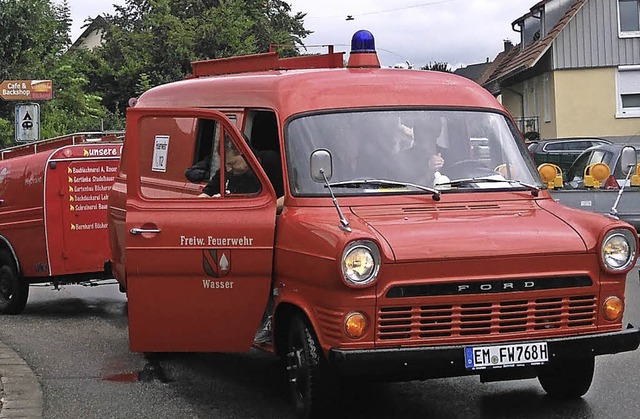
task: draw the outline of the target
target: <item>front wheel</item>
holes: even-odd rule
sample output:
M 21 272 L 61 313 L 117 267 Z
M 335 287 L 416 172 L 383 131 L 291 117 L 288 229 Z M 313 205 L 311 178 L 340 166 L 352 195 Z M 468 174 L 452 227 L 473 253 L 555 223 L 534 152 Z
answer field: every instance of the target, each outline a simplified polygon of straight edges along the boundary
M 565 398 L 578 398 L 583 396 L 589 389 L 591 385 L 594 372 L 595 362 L 594 356 L 589 358 L 565 359 L 556 361 L 538 368 L 538 380 L 545 391 L 552 397 Z
M 322 409 L 328 405 L 328 399 L 330 398 L 328 369 L 318 341 L 308 321 L 301 316 L 297 316 L 292 319 L 288 335 L 285 359 L 285 364 L 289 389 L 298 417 L 306 419 L 324 417 Z
M 27 282 L 19 277 L 13 259 L 9 253 L 4 250 L 0 252 L 0 313 L 5 314 L 17 314 L 21 312 L 26 305 L 29 290 Z

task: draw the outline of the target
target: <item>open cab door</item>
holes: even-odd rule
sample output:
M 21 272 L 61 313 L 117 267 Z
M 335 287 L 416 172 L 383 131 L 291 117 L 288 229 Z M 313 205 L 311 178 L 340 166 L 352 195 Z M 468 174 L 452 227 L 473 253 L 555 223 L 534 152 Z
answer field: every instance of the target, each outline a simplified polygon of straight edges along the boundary
M 130 350 L 138 352 L 240 352 L 250 348 L 270 293 L 276 210 L 275 192 L 263 170 L 238 130 L 224 114 L 212 110 L 130 108 L 127 113 L 127 131 L 124 146 L 127 187 L 125 255 L 126 264 Z M 209 141 L 211 153 L 208 179 L 221 167 L 218 182 L 222 190 L 219 197 L 198 197 L 205 183 L 195 184 L 185 179 L 185 172 L 199 155 L 195 147 Z M 225 169 L 225 147 L 236 147 L 253 175 L 255 189 L 247 193 L 229 193 L 223 186 L 229 180 Z

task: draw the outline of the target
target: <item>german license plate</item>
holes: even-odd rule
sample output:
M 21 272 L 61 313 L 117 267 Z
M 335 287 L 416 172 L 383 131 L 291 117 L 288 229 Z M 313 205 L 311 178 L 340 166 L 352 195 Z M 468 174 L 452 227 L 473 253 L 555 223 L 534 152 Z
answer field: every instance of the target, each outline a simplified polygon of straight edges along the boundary
M 464 351 L 465 355 L 465 365 L 467 369 L 482 369 L 519 366 L 532 365 L 539 365 L 547 362 L 549 358 L 549 354 L 546 342 L 537 342 L 533 343 L 529 343 L 506 345 L 483 346 L 471 347 L 465 347 Z

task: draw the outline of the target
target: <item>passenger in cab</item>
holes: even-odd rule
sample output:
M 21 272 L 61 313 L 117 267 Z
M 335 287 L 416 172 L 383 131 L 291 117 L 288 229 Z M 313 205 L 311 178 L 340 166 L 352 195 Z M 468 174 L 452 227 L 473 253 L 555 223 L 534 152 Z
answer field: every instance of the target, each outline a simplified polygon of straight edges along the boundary
M 260 183 L 242 155 L 230 141 L 225 141 L 225 188 L 228 194 L 238 194 L 255 193 L 260 191 Z M 283 193 L 283 187 L 282 172 L 279 155 L 275 151 L 269 150 L 259 150 L 251 149 L 258 160 L 273 186 L 278 198 L 278 211 L 282 208 L 284 191 Z M 218 170 L 207 183 L 199 197 L 220 197 L 220 170 Z

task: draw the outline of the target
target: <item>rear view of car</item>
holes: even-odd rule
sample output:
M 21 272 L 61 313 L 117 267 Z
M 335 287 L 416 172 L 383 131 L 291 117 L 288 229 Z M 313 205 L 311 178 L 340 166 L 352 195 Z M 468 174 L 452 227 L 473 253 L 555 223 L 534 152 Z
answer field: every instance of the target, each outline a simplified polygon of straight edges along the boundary
M 529 146 L 529 150 L 532 154 L 537 165 L 544 163 L 550 163 L 558 165 L 565 173 L 578 156 L 585 150 L 595 145 L 608 144 L 612 143 L 607 140 L 599 138 L 589 138 L 591 137 L 579 138 L 563 138 L 549 139 L 534 143 Z

